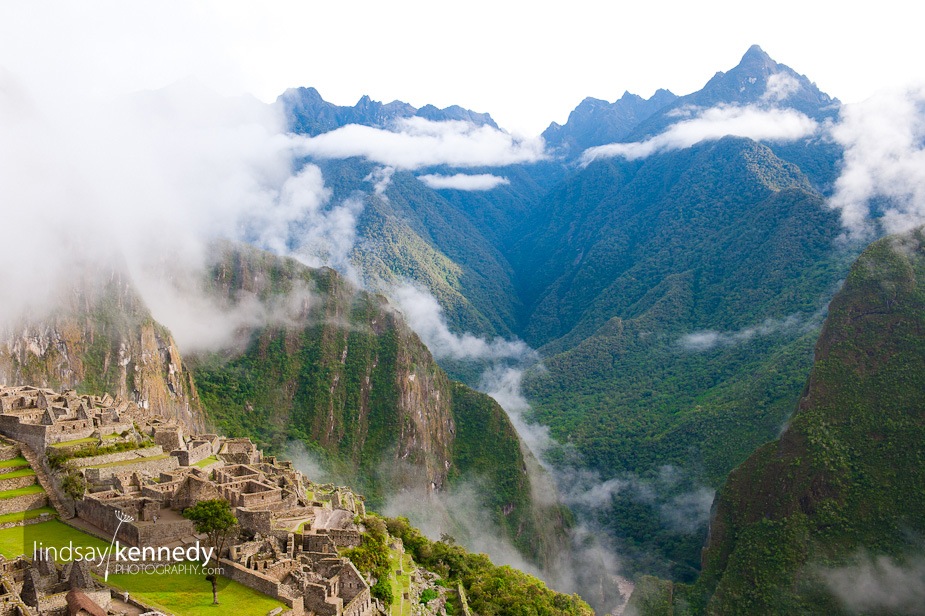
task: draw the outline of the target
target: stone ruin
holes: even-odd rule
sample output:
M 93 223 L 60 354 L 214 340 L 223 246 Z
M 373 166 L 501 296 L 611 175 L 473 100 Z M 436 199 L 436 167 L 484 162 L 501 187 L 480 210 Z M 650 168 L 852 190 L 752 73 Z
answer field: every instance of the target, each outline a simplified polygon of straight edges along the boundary
M 111 591 L 95 580 L 89 563 L 85 561 L 75 561 L 62 566 L 43 558 L 37 554 L 31 561 L 22 556 L 9 560 L 0 555 L 0 616 L 30 616 L 34 614 L 53 616 L 67 616 L 71 614 L 86 614 L 92 616 L 107 616 L 112 603 Z
M 72 389 L 61 393 L 29 386 L 15 387 L 0 387 L 0 432 L 12 439 L 25 443 L 38 453 L 43 453 L 48 446 L 67 441 L 86 438 L 96 435 L 125 433 L 133 430 L 133 418 L 142 414 L 143 410 L 133 403 L 114 399 L 108 395 L 102 396 L 77 395 Z
M 61 471 L 83 475 L 89 490 L 75 503 L 75 515 L 108 539 L 115 533 L 122 544 L 139 547 L 178 547 L 204 539 L 181 511 L 201 501 L 219 498 L 229 502 L 239 523 L 242 538 L 227 547 L 220 560 L 225 576 L 288 604 L 289 614 L 327 616 L 371 616 L 380 606 L 370 595 L 369 584 L 348 559 L 338 557 L 338 549 L 360 545 L 360 533 L 354 518 L 365 515 L 364 501 L 347 488 L 311 483 L 288 462 L 265 455 L 247 438 L 227 438 L 214 434 L 185 435 L 183 427 L 135 404 L 105 396 L 80 396 L 71 390 L 62 393 L 31 387 L 0 387 L 0 434 L 42 453 L 74 454 L 88 443 L 71 443 L 88 439 L 98 446 L 118 442 L 143 443 L 147 446 L 89 457 L 75 456 L 66 460 Z M 57 589 L 64 582 L 36 577 L 35 589 Z

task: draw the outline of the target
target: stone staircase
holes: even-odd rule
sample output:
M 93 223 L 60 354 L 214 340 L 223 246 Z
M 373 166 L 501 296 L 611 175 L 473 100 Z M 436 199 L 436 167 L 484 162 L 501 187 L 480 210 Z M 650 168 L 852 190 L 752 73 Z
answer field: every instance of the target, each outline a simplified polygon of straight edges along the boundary
M 60 519 L 65 520 L 74 517 L 73 514 L 60 498 L 55 488 L 56 484 L 43 465 L 42 461 L 30 447 L 24 443 L 18 443 L 19 448 L 23 457 L 28 461 L 30 467 L 34 470 L 36 479 L 38 483 L 45 491 L 48 503 L 52 506 L 59 515 Z

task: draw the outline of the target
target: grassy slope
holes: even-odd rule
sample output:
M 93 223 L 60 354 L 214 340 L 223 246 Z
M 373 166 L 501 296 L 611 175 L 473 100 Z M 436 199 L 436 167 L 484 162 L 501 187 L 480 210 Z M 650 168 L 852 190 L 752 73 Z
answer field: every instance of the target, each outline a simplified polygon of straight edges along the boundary
M 676 610 L 720 614 L 787 614 L 841 613 L 845 608 L 829 595 L 819 573 L 826 568 L 852 564 L 864 554 L 890 556 L 901 562 L 919 550 L 918 536 L 925 531 L 925 415 L 925 398 L 920 379 L 925 372 L 925 290 L 920 281 L 925 274 L 925 252 L 920 231 L 913 237 L 887 238 L 874 243 L 855 263 L 843 289 L 832 302 L 830 314 L 816 348 L 816 359 L 804 397 L 786 432 L 776 441 L 763 446 L 731 474 L 719 497 L 701 577 L 694 587 L 675 586 L 673 592 Z

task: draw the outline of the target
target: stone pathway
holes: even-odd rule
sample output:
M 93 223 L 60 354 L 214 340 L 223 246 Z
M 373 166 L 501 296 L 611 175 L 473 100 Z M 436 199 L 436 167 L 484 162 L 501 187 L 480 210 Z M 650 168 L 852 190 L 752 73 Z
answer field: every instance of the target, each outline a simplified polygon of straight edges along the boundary
M 40 460 L 34 451 L 25 443 L 19 442 L 18 445 L 24 458 L 26 459 L 33 470 L 39 483 L 45 491 L 49 501 L 56 511 L 62 520 L 68 520 L 74 516 L 63 504 L 54 488 L 54 483 L 45 470 Z

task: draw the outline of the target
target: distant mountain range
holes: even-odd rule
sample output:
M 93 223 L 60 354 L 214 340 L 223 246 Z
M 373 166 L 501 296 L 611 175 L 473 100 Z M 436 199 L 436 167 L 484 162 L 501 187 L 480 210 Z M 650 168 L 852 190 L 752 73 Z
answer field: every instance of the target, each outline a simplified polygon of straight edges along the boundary
M 484 125 L 499 128 L 488 113 L 477 113 L 457 106 L 439 109 L 432 105 L 426 105 L 419 109 L 400 101 L 395 101 L 385 104 L 372 100 L 367 96 L 363 96 L 354 107 L 339 106 L 326 102 L 314 87 L 290 89 L 280 96 L 277 102 L 284 108 L 291 128 L 297 132 L 314 136 L 350 124 L 356 124 L 375 127 L 387 127 L 397 119 L 417 117 L 433 121 L 446 121 L 455 120 L 468 122 L 480 126 Z

